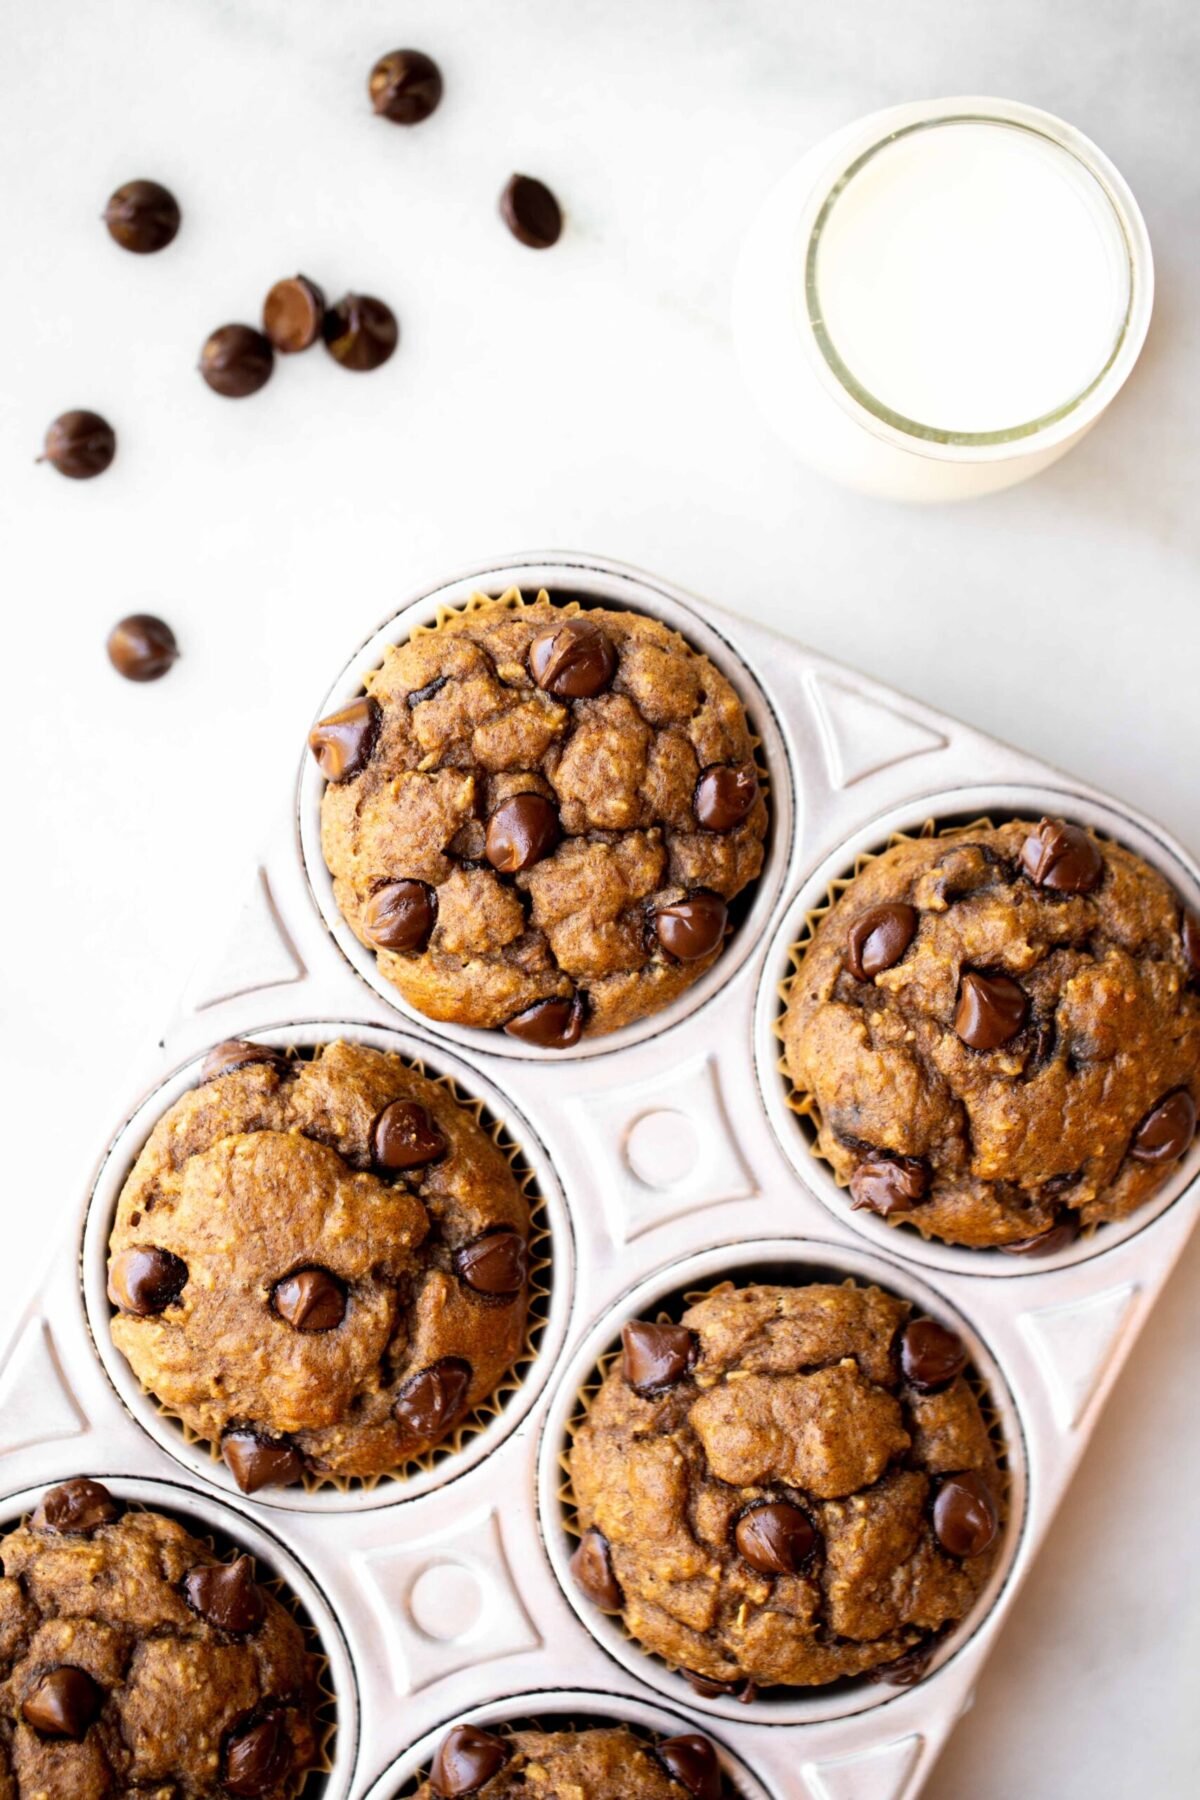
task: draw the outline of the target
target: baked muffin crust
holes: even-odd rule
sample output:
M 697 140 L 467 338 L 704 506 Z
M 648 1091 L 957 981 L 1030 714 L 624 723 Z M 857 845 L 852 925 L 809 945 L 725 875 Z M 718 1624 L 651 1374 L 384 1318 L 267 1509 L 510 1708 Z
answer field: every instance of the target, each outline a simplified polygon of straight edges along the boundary
M 478 1795 L 481 1800 L 531 1800 L 534 1795 L 550 1800 L 689 1800 L 722 1800 L 728 1793 L 712 1743 L 697 1732 L 650 1742 L 621 1725 L 555 1731 L 529 1729 L 488 1731 L 468 1726 L 454 1726 L 442 1741 L 430 1777 L 418 1790 L 416 1800 L 456 1800 L 459 1795 Z

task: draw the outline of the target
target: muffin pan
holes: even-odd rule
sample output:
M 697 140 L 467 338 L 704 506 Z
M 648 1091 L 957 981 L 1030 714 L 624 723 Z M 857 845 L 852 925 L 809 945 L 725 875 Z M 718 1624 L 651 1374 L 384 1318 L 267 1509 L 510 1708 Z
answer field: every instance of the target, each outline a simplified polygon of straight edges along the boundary
M 0 1435 L 7 1519 L 30 1509 L 42 1487 L 79 1473 L 239 1542 L 295 1588 L 322 1638 L 338 1703 L 330 1771 L 309 1781 L 308 1800 L 394 1800 L 427 1764 L 441 1729 L 459 1719 L 616 1718 L 656 1731 L 708 1730 L 725 1758 L 731 1791 L 751 1800 L 912 1800 L 960 1713 L 1081 1454 L 1103 1400 L 1197 1217 L 1196 1145 L 1145 1209 L 1041 1262 L 952 1248 L 852 1211 L 788 1105 L 775 1028 L 791 949 L 831 883 L 896 831 L 967 815 L 1062 812 L 1122 841 L 1162 871 L 1189 905 L 1200 908 L 1200 870 L 1162 831 L 1111 800 L 962 725 L 650 577 L 591 557 L 541 554 L 477 569 L 417 594 L 352 657 L 314 716 L 350 699 L 386 645 L 480 590 L 497 595 L 512 585 L 646 612 L 677 628 L 730 676 L 748 708 L 770 779 L 772 822 L 766 866 L 722 958 L 667 1011 L 558 1054 L 418 1017 L 385 983 L 336 914 L 317 839 L 320 779 L 305 752 L 291 821 L 282 813 L 228 941 L 216 942 L 192 975 L 174 1017 L 150 1019 L 149 1052 L 114 1106 L 115 1129 L 41 1290 L 33 1296 L 0 1367 Z M 487 1106 L 532 1170 L 548 1231 L 549 1280 L 536 1344 L 494 1417 L 415 1475 L 366 1487 L 237 1491 L 224 1468 L 145 1398 L 109 1342 L 103 1256 L 117 1194 L 142 1141 L 213 1043 L 237 1035 L 295 1044 L 349 1036 L 414 1058 Z M 876 1281 L 960 1327 L 996 1409 L 1009 1478 L 1007 1539 L 991 1587 L 915 1687 L 857 1684 L 752 1702 L 701 1698 L 600 1614 L 585 1618 L 568 1587 L 560 1452 L 579 1391 L 625 1317 L 663 1294 L 782 1264 Z

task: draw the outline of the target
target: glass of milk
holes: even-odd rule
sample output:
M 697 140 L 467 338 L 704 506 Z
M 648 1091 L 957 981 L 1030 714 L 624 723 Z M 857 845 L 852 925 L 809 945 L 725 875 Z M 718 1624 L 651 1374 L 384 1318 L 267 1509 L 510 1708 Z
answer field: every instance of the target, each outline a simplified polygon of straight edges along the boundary
M 891 108 L 848 126 L 809 152 L 769 196 L 744 245 L 735 286 L 733 334 L 746 377 L 769 422 L 803 458 L 838 481 L 891 498 L 930 501 L 969 497 L 1015 484 L 1057 459 L 1090 428 L 1126 379 L 1144 342 L 1154 297 L 1152 257 L 1144 221 L 1121 175 L 1092 143 L 1060 119 L 1027 106 L 988 98 L 958 98 Z

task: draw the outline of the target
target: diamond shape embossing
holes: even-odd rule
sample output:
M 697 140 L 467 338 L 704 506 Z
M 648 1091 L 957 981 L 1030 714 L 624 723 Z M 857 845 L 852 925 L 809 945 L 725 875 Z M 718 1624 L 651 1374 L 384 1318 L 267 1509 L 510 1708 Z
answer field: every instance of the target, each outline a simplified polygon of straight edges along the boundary
M 28 1321 L 13 1345 L 0 1373 L 0 1453 L 7 1454 L 48 1442 L 78 1436 L 87 1430 L 88 1420 L 69 1389 L 58 1358 L 48 1321 L 38 1316 Z
M 233 997 L 299 981 L 306 970 L 277 911 L 265 869 L 259 868 L 252 888 L 227 938 L 218 939 L 216 951 L 193 970 L 184 994 L 184 1006 L 197 1013 Z
M 914 1734 L 865 1753 L 804 1765 L 804 1776 L 814 1800 L 901 1800 L 909 1793 L 924 1741 L 920 1735 Z
M 811 672 L 807 679 L 810 699 L 819 730 L 829 781 L 834 790 L 846 789 L 866 777 L 912 757 L 946 747 L 947 738 L 918 719 L 867 695 L 851 684 Z

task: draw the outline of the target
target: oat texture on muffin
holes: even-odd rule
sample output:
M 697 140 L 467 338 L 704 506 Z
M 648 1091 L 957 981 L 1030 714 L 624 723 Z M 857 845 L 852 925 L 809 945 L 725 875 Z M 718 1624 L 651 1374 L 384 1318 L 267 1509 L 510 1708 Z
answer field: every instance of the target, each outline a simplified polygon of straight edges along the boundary
M 290 1800 L 321 1760 L 320 1667 L 300 1625 L 247 1555 L 224 1560 L 170 1517 L 125 1507 L 100 1483 L 80 1477 L 47 1491 L 33 1515 L 0 1542 L 0 1794 L 9 1800 L 200 1800 L 233 1795 Z
M 544 592 L 526 606 L 515 591 L 495 601 L 481 600 L 389 650 L 360 699 L 315 727 L 309 742 L 327 782 L 322 805 L 322 843 L 337 905 L 386 978 L 412 1006 L 434 1019 L 506 1031 L 523 1041 L 559 1049 L 659 1011 L 690 986 L 720 956 L 729 931 L 728 906 L 761 872 L 768 813 L 754 762 L 755 745 L 742 704 L 726 676 L 676 633 L 642 614 L 553 603 Z
M 211 1053 L 200 1085 L 175 1102 L 154 1128 L 122 1190 L 108 1252 L 112 1339 L 146 1389 L 193 1434 L 219 1448 L 244 1491 L 310 1477 L 365 1478 L 396 1472 L 446 1439 L 492 1394 L 523 1349 L 530 1298 L 530 1205 L 508 1157 L 474 1112 L 399 1056 L 340 1041 L 295 1058 L 263 1045 L 234 1040 Z
M 943 1635 L 968 1613 L 992 1573 L 1000 1543 L 1004 1485 L 959 1334 L 885 1292 L 846 1284 L 724 1286 L 690 1305 L 677 1324 L 641 1319 L 625 1325 L 622 1346 L 571 1438 L 568 1461 L 580 1541 L 570 1564 L 576 1585 L 591 1605 L 621 1618 L 628 1633 L 708 1694 L 815 1686 L 867 1674 L 894 1681 L 916 1680 Z
M 729 1794 L 714 1746 L 701 1733 L 691 1732 L 651 1740 L 622 1725 L 559 1729 L 523 1728 L 484 1729 L 461 1723 L 451 1728 L 440 1743 L 429 1777 L 416 1788 L 415 1800 L 457 1800 L 461 1796 L 479 1796 L 479 1800 L 531 1800 L 534 1795 L 547 1800 L 663 1800 L 721 1800 Z
M 818 923 L 790 985 L 782 1028 L 787 1074 L 818 1123 L 817 1147 L 849 1189 L 851 1204 L 952 1243 L 1041 1254 L 1059 1247 L 1085 1227 L 1124 1218 L 1153 1194 L 1193 1141 L 1200 1082 L 1200 926 L 1161 876 L 1128 850 L 1062 820 L 985 825 L 899 843 L 867 863 Z

